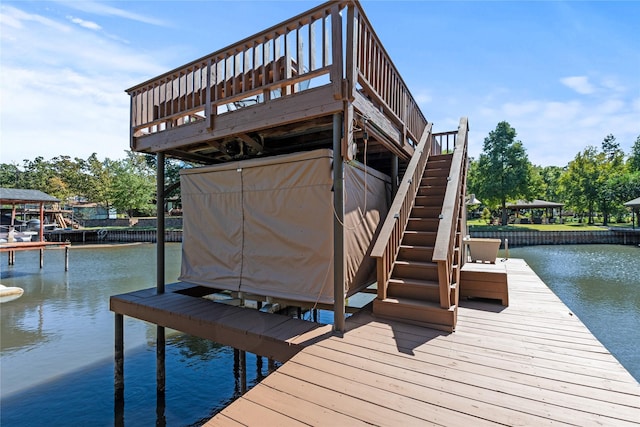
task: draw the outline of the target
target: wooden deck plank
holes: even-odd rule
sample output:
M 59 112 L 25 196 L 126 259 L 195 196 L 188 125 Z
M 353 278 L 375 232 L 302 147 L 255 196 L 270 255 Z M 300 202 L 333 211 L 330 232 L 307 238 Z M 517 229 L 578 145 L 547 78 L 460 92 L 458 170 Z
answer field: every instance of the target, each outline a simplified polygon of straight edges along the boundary
M 291 342 L 302 335 L 308 332 L 316 330 L 321 324 L 310 322 L 285 322 L 287 323 L 280 324 L 276 326 L 269 331 L 270 335 L 275 338 L 280 339 L 284 341 Z
M 513 403 L 510 395 L 504 397 L 485 389 L 471 387 L 477 396 L 472 397 L 463 395 L 459 390 L 459 383 L 456 388 L 455 399 L 446 391 L 453 389 L 449 384 L 440 385 L 441 379 L 435 378 L 423 372 L 386 364 L 387 361 L 373 361 L 369 358 L 363 359 L 356 356 L 337 353 L 331 354 L 327 351 L 320 351 L 315 347 L 313 352 L 301 354 L 296 357 L 296 362 L 318 370 L 345 378 L 354 378 L 359 382 L 383 389 L 391 390 L 395 393 L 407 397 L 412 397 L 464 415 L 459 421 L 465 421 L 475 424 L 475 418 L 487 419 L 493 422 L 511 425 L 551 425 L 552 421 L 541 417 L 520 412 L 500 404 L 500 400 L 509 399 L 509 404 Z M 478 398 L 489 399 L 488 403 Z M 383 357 L 383 359 L 390 359 L 393 357 Z M 496 399 L 497 395 L 503 399 Z
M 303 371 L 312 375 L 313 381 L 307 378 L 299 379 L 292 371 L 290 376 L 278 371 L 268 377 L 269 381 L 263 380 L 264 384 L 279 390 L 294 391 L 298 397 L 342 413 L 347 416 L 358 419 L 368 424 L 377 425 L 425 425 L 425 420 L 413 414 L 407 414 L 408 410 L 404 404 L 388 392 L 384 395 L 379 395 L 380 399 L 372 402 L 367 396 L 376 396 L 377 392 L 373 389 L 373 394 L 367 394 L 367 389 L 363 386 L 361 391 L 357 383 L 343 384 L 341 380 L 338 387 L 331 385 L 335 378 L 328 376 L 322 376 L 307 370 Z M 440 423 L 432 422 L 435 424 L 446 425 L 442 419 Z M 317 384 L 319 382 L 330 387 Z M 252 394 L 252 389 L 247 395 Z
M 493 424 L 492 423 L 422 400 L 422 389 L 411 387 L 411 390 L 407 390 L 407 385 L 397 382 L 392 385 L 383 381 L 376 382 L 372 377 L 375 373 L 363 371 L 358 371 L 356 376 L 351 375 L 347 378 L 340 373 L 347 368 L 341 363 L 326 363 L 321 366 L 310 367 L 292 360 L 290 362 L 280 367 L 279 372 L 288 376 L 309 382 L 324 388 L 332 388 L 344 395 L 348 395 L 359 400 L 384 407 L 396 412 L 388 421 L 394 420 L 391 424 L 400 425 L 396 420 L 399 414 L 403 414 L 414 419 L 408 423 L 413 424 L 428 422 L 443 425 L 463 425 L 472 422 L 477 426 Z M 333 369 L 328 368 L 333 364 Z
M 362 337 L 352 336 L 348 342 L 358 344 L 363 350 L 374 349 L 385 351 L 400 352 L 414 355 L 418 353 L 430 353 L 438 352 L 444 356 L 452 358 L 452 363 L 459 358 L 481 362 L 495 369 L 499 369 L 506 364 L 515 364 L 515 366 L 529 366 L 534 369 L 543 368 L 549 369 L 553 376 L 558 377 L 566 372 L 587 375 L 596 379 L 623 383 L 629 382 L 630 375 L 626 372 L 619 372 L 593 368 L 588 369 L 571 363 L 562 363 L 551 360 L 546 360 L 522 354 L 507 353 L 488 349 L 480 349 L 466 345 L 455 345 L 442 342 L 437 344 L 433 342 L 417 347 L 411 345 L 399 344 L 393 341 L 386 343 L 375 342 L 366 336 Z
M 551 334 L 537 331 L 513 328 L 508 325 L 488 325 L 484 323 L 468 322 L 464 324 L 464 331 L 467 332 L 480 335 L 491 336 L 498 338 L 504 337 L 509 339 L 516 333 L 523 342 L 535 343 L 540 345 L 557 346 L 567 349 L 574 349 L 580 351 L 609 354 L 605 347 L 595 339 L 580 337 L 571 336 L 573 335 L 560 334 L 555 331 Z
M 237 422 L 250 426 L 305 426 L 306 424 L 300 422 L 288 416 L 263 406 L 241 397 L 237 399 L 234 403 L 223 410 L 221 414 Z
M 451 336 L 438 335 L 433 331 L 426 331 L 423 336 L 403 332 L 399 329 L 387 330 L 380 328 L 373 330 L 365 328 L 359 328 L 351 331 L 353 336 L 368 340 L 384 343 L 386 338 L 391 338 L 406 351 L 418 351 L 427 340 L 429 345 L 449 348 L 454 341 L 460 350 L 471 354 L 486 355 L 507 360 L 522 358 L 533 362 L 552 363 L 570 369 L 575 369 L 576 366 L 593 368 L 595 370 L 600 370 L 603 377 L 611 377 L 610 370 L 617 369 L 620 365 L 610 356 L 603 359 L 588 358 L 593 353 L 570 351 L 560 347 L 552 347 L 547 345 L 527 343 L 518 338 L 515 342 L 489 336 L 479 336 L 475 334 L 466 332 L 461 328 L 456 328 L 455 337 Z M 626 372 L 623 368 L 619 367 L 621 372 Z
M 574 336 L 579 336 L 589 338 L 597 341 L 584 325 L 575 321 L 563 321 L 559 322 L 547 317 L 541 319 L 528 316 L 523 316 L 519 313 L 514 313 L 507 310 L 500 312 L 500 316 L 490 312 L 485 314 L 482 306 L 470 306 L 466 303 L 462 303 L 458 315 L 458 319 L 465 319 L 465 322 L 477 323 L 481 323 L 489 325 L 509 325 L 515 330 L 521 329 L 548 332 L 553 331 L 552 334 L 564 334 Z
M 429 331 L 424 331 L 421 336 L 413 333 L 402 324 L 393 324 L 393 330 L 382 322 L 373 324 L 386 332 L 376 332 L 371 336 L 363 336 L 365 340 L 384 342 L 384 339 L 375 335 L 382 334 L 393 337 L 394 332 L 396 344 L 403 347 L 403 351 L 410 351 L 429 340 L 429 345 L 450 348 L 453 339 L 459 351 L 467 353 L 471 357 L 488 355 L 500 360 L 519 360 L 542 366 L 551 366 L 559 370 L 572 370 L 590 368 L 590 373 L 604 378 L 617 379 L 619 375 L 622 381 L 628 381 L 630 376 L 612 356 L 602 360 L 583 358 L 584 354 L 570 353 L 559 347 L 553 348 L 525 344 L 515 336 L 513 341 L 497 338 L 478 336 L 464 332 L 458 329 L 454 335 L 435 334 Z M 356 334 L 363 334 L 367 331 L 363 329 Z
M 368 312 L 359 312 L 347 320 L 347 332 L 342 336 L 332 336 L 305 348 L 262 382 L 264 386 L 371 424 L 407 424 L 478 425 L 483 423 L 539 425 L 636 425 L 640 417 L 640 385 L 570 311 L 521 260 L 509 260 L 503 263 L 509 277 L 510 307 L 505 307 L 479 300 L 462 301 L 456 332 L 451 334 L 378 318 Z M 262 397 L 252 396 L 265 388 L 250 390 L 246 396 L 257 401 Z
M 255 391 L 250 394 L 245 395 L 246 399 L 281 413 L 285 413 L 289 416 L 299 421 L 307 424 L 316 426 L 320 425 L 351 426 L 364 426 L 369 424 L 356 418 L 352 417 L 303 399 L 296 395 L 289 394 L 263 384 L 259 384 L 254 387 Z
M 331 334 L 331 325 L 323 325 L 281 315 L 265 313 L 250 309 L 232 306 L 206 299 L 175 292 L 157 293 L 153 290 L 136 291 L 134 295 L 126 294 L 111 297 L 110 304 L 112 311 L 167 327 L 267 357 L 279 361 L 284 362 L 297 353 L 304 345 L 320 338 Z M 283 325 L 295 333 L 283 338 L 284 332 Z
M 218 414 L 213 418 L 212 418 L 206 422 L 203 427 L 241 427 L 247 426 L 235 420 L 230 418 L 223 414 Z
M 624 413 L 627 407 L 640 408 L 640 399 L 634 395 L 605 390 L 595 390 L 590 387 L 571 385 L 570 390 L 567 384 L 556 379 L 540 378 L 534 375 L 524 375 L 500 369 L 489 369 L 459 360 L 455 360 L 455 368 L 451 367 L 451 359 L 434 357 L 430 355 L 418 358 L 404 355 L 378 352 L 369 352 L 366 360 L 354 355 L 335 348 L 338 340 L 333 340 L 332 345 L 311 347 L 294 359 L 300 364 L 304 354 L 331 360 L 366 371 L 383 373 L 401 381 L 414 383 L 443 392 L 454 389 L 456 395 L 483 402 L 487 405 L 498 405 L 502 399 L 508 404 L 504 409 L 515 408 L 516 398 L 521 397 L 528 404 L 527 400 L 533 400 L 547 398 L 550 404 L 559 405 L 565 400 L 575 404 L 580 404 L 580 398 L 594 399 L 599 404 L 611 404 Z M 537 424 L 541 421 L 529 420 L 527 424 Z M 478 403 L 462 405 L 477 408 Z M 347 375 L 348 371 L 342 367 L 342 374 Z M 465 408 L 451 408 L 464 412 Z M 444 399 L 445 404 L 449 404 L 451 399 Z M 498 423 L 506 420 L 493 419 Z M 569 398 L 563 400 L 565 393 Z
M 604 379 L 599 379 L 577 373 L 566 373 L 560 377 L 557 370 L 536 367 L 526 363 L 506 362 L 489 357 L 471 359 L 453 349 L 440 351 L 436 350 L 417 357 L 399 352 L 390 348 L 380 348 L 367 353 L 368 359 L 383 362 L 418 371 L 423 368 L 424 363 L 432 364 L 438 369 L 446 371 L 453 367 L 463 373 L 467 372 L 488 376 L 499 374 L 516 382 L 526 384 L 536 384 L 555 390 L 564 391 L 570 388 L 570 392 L 589 397 L 598 392 L 601 400 L 623 403 L 632 406 L 640 401 L 640 387 L 621 387 L 621 383 Z M 361 348 L 350 340 L 346 342 L 332 339 L 312 347 L 307 351 L 313 355 L 317 351 L 329 350 L 350 355 L 362 352 Z

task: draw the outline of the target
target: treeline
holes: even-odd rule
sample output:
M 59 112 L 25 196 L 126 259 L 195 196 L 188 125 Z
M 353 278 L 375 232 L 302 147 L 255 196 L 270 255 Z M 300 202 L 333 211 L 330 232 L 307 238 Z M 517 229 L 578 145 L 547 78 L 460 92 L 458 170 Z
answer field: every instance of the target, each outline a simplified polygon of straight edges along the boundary
M 120 213 L 125 213 L 131 216 L 155 215 L 156 173 L 157 168 L 155 156 L 128 152 L 124 159 L 114 160 L 107 158 L 101 161 L 95 153 L 85 159 L 66 156 L 58 156 L 49 160 L 39 157 L 33 160 L 24 160 L 22 165 L 0 163 L 0 187 L 40 190 L 57 198 L 64 202 L 73 201 L 97 203 L 108 209 L 113 207 Z M 166 186 L 175 193 L 179 190 L 178 186 L 172 184 L 179 181 L 179 169 L 190 165 L 174 160 L 167 160 L 165 167 Z
M 612 218 L 619 222 L 629 213 L 622 203 L 640 196 L 640 136 L 635 140 L 630 153 L 624 153 L 614 135 L 607 135 L 598 147 L 589 145 L 565 166 L 537 166 L 530 163 L 524 144 L 516 138 L 516 131 L 508 122 L 501 122 L 484 140 L 483 150 L 478 159 L 471 159 L 467 183 L 467 193 L 474 193 L 490 211 L 502 212 L 502 222 L 507 223 L 506 204 L 521 199 L 528 200 L 539 199 L 563 203 L 566 209 L 593 224 L 596 213 L 601 215 L 606 225 Z M 73 200 L 93 202 L 132 216 L 155 214 L 156 172 L 156 156 L 127 152 L 126 158 L 118 160 L 99 160 L 95 153 L 85 159 L 60 156 L 47 160 L 41 157 L 24 161 L 22 165 L 0 163 L 0 187 L 40 190 L 63 201 Z M 193 165 L 168 158 L 165 162 L 165 188 L 167 197 L 179 195 L 179 169 Z
M 624 203 L 640 196 L 640 135 L 635 141 L 629 153 L 623 151 L 613 135 L 609 134 L 604 138 L 599 147 L 590 145 L 580 152 L 565 166 L 534 166 L 528 159 L 526 150 L 522 142 L 516 139 L 516 130 L 506 122 L 501 122 L 484 140 L 483 150 L 478 159 L 471 159 L 468 177 L 467 193 L 473 193 L 491 210 L 501 213 L 503 225 L 507 223 L 507 215 L 506 204 L 519 200 L 529 200 L 538 199 L 566 204 L 564 209 L 572 211 L 581 219 L 593 224 L 596 213 L 601 217 L 605 226 L 612 220 L 622 222 L 629 212 Z

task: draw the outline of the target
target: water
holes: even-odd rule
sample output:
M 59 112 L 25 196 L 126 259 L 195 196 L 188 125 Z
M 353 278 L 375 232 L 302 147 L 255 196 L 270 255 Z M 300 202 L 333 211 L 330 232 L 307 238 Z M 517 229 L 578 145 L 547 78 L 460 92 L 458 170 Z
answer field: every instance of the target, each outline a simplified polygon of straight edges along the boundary
M 166 350 L 166 394 L 164 407 L 157 405 L 155 386 L 155 325 L 125 317 L 125 398 L 123 420 L 114 415 L 113 376 L 114 318 L 108 307 L 108 299 L 112 295 L 155 286 L 155 246 L 150 244 L 70 250 L 70 272 L 64 272 L 64 251 L 46 250 L 44 269 L 39 269 L 38 252 L 17 252 L 15 265 L 8 267 L 4 256 L 0 264 L 2 285 L 24 287 L 25 294 L 19 299 L 0 305 L 0 426 L 25 426 L 111 425 L 123 423 L 128 426 L 169 425 L 176 426 L 201 424 L 243 392 L 233 349 L 177 332 L 168 332 Z M 640 377 L 640 275 L 640 248 L 609 245 L 584 245 L 580 246 L 542 246 L 511 249 L 511 256 L 525 259 L 551 288 L 639 381 Z M 247 353 L 247 386 L 251 387 L 269 372 L 267 361 Z M 180 264 L 180 244 L 166 244 L 166 281 L 177 281 Z
M 510 257 L 523 258 L 549 287 L 578 317 L 635 378 L 640 382 L 640 301 L 640 248 L 632 246 L 610 245 L 558 245 L 556 246 L 535 246 L 510 249 Z
M 124 420 L 114 415 L 113 382 L 114 316 L 107 303 L 112 295 L 155 286 L 155 246 L 150 244 L 138 245 L 70 250 L 69 272 L 64 272 L 64 250 L 45 250 L 45 267 L 40 271 L 38 251 L 17 252 L 15 266 L 0 265 L 2 285 L 23 287 L 25 293 L 20 299 L 1 304 L 0 365 L 0 425 L 5 426 L 23 426 L 114 425 L 115 421 L 131 426 L 146 426 L 155 424 L 180 425 L 196 425 L 207 419 L 243 392 L 233 349 L 173 331 L 167 331 L 165 408 L 157 406 L 155 377 L 155 325 L 125 317 L 125 387 Z M 251 387 L 267 374 L 269 367 L 267 361 L 247 353 L 247 386 Z M 168 283 L 178 280 L 181 244 L 166 244 L 166 279 Z

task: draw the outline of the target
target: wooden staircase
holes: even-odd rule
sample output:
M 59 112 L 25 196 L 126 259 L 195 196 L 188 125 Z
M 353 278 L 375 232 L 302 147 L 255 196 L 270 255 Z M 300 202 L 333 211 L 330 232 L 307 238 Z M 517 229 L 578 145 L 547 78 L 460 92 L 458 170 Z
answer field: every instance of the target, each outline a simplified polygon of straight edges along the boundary
M 438 264 L 432 261 L 437 232 L 453 154 L 433 155 L 429 157 L 399 249 L 387 287 L 387 298 L 374 300 L 374 314 L 421 324 L 439 329 L 451 330 L 456 321 L 457 306 L 453 305 L 447 308 L 441 308 L 438 269 Z
M 372 257 L 377 258 L 377 273 L 378 295 L 373 304 L 374 315 L 448 331 L 456 330 L 460 270 L 464 259 L 462 240 L 466 224 L 464 205 L 467 155 L 467 121 L 463 117 L 458 131 L 432 135 L 429 127 L 415 151 L 372 252 Z M 452 150 L 449 146 L 449 136 L 455 142 Z M 446 150 L 443 145 L 443 136 L 446 136 Z M 449 154 L 441 154 L 443 150 Z

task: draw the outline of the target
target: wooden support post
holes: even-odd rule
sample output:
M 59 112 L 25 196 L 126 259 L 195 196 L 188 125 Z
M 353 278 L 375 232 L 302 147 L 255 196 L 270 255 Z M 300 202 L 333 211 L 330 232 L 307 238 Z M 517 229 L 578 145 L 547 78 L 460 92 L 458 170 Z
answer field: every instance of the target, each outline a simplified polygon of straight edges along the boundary
M 165 178 L 164 163 L 165 158 L 164 153 L 160 152 L 157 155 L 157 167 L 156 188 L 157 197 L 156 201 L 157 213 L 157 251 L 156 255 L 157 259 L 157 269 L 156 286 L 158 294 L 163 294 L 165 291 L 165 235 L 164 196 L 164 182 Z
M 399 163 L 399 159 L 397 155 L 392 155 L 391 162 L 391 168 L 392 190 L 392 199 L 394 198 L 397 192 L 398 188 Z
M 44 248 L 40 248 L 39 252 L 40 256 L 40 266 L 41 270 L 43 268 L 44 260 Z
M 69 246 L 65 246 L 65 271 L 68 271 L 69 269 Z
M 123 315 L 115 312 L 115 329 L 114 368 L 114 386 L 116 401 L 124 398 L 124 328 Z
M 334 207 L 335 211 L 333 232 L 334 230 L 334 331 L 344 332 L 345 326 L 345 306 L 344 285 L 345 279 L 344 256 L 344 193 L 343 184 L 344 174 L 342 152 L 342 138 L 343 122 L 341 113 L 335 113 L 333 116 L 333 171 Z
M 246 393 L 247 389 L 247 381 L 246 358 L 246 351 L 240 349 L 239 356 L 239 361 L 240 385 L 240 389 L 242 394 Z
M 165 328 L 161 326 L 157 325 L 156 348 L 156 354 L 157 358 L 156 363 L 156 379 L 157 391 L 158 395 L 164 394 L 166 387 L 166 376 L 165 363 L 166 355 Z
M 263 361 L 262 356 L 258 355 L 256 355 L 256 369 L 257 381 L 260 381 L 265 378 L 262 371 L 263 367 Z
M 275 363 L 273 359 L 269 358 L 268 361 L 268 374 L 269 374 L 275 371 Z
M 39 217 L 40 223 L 39 236 L 39 240 L 40 242 L 44 242 L 44 202 L 40 202 L 39 209 Z M 42 268 L 42 264 L 41 262 L 41 266 Z

